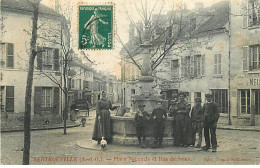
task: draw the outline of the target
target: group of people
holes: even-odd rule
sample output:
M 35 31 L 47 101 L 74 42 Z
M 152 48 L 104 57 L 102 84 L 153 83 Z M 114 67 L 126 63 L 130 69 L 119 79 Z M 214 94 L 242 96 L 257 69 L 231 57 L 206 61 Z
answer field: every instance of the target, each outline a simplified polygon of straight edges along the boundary
M 134 118 L 139 147 L 144 148 L 146 147 L 146 139 L 147 123 L 152 120 L 154 131 L 154 140 L 152 148 L 163 148 L 163 138 L 165 126 L 165 119 L 168 117 L 173 117 L 173 126 L 174 146 L 194 146 L 197 148 L 201 148 L 202 138 L 202 130 L 204 129 L 205 145 L 202 149 L 206 151 L 212 146 L 212 152 L 216 152 L 217 148 L 216 130 L 217 124 L 219 117 L 219 113 L 217 104 L 212 101 L 212 94 L 206 94 L 206 101 L 202 107 L 201 103 L 201 99 L 197 97 L 195 100 L 195 104 L 191 110 L 191 105 L 185 100 L 186 96 L 184 92 L 180 92 L 178 101 L 172 99 L 169 109 L 162 106 L 163 102 L 162 100 L 157 100 L 157 106 L 153 110 L 151 114 L 145 111 L 145 105 L 138 105 L 138 110 Z M 110 111 L 108 110 L 113 110 L 117 108 L 117 106 L 113 107 L 110 101 L 106 97 L 106 93 L 102 90 L 102 98 L 98 101 L 96 109 L 96 117 L 92 139 L 100 142 L 103 136 L 107 142 L 111 142 L 111 126 Z M 199 138 L 197 144 L 195 145 L 197 132 L 199 134 Z
M 162 106 L 162 101 L 157 101 L 157 106 L 149 117 L 148 113 L 144 109 L 145 105 L 138 105 L 138 111 L 135 116 L 135 122 L 139 146 L 143 148 L 147 146 L 145 145 L 146 133 L 147 120 L 154 120 L 154 142 L 152 148 L 162 148 L 163 141 L 164 127 L 165 129 L 164 121 L 168 116 L 174 118 L 173 121 L 174 146 L 182 146 L 186 147 L 189 146 L 199 148 L 201 147 L 202 139 L 202 130 L 204 129 L 205 145 L 202 149 L 206 151 L 212 146 L 212 152 L 216 152 L 217 150 L 216 128 L 219 117 L 219 113 L 217 104 L 212 101 L 212 94 L 206 94 L 206 100 L 207 100 L 203 106 L 201 104 L 201 98 L 195 98 L 195 104 L 192 110 L 189 103 L 185 99 L 186 95 L 182 91 L 179 95 L 179 101 L 173 100 L 172 99 L 171 104 L 168 110 Z M 199 134 L 199 138 L 197 144 L 195 145 L 197 132 Z M 142 142 L 141 137 L 143 140 Z

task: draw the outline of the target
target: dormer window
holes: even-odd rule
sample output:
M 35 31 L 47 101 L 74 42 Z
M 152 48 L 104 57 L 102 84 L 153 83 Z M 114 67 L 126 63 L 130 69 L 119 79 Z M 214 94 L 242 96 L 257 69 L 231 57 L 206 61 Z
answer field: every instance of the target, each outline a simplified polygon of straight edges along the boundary
M 195 30 L 196 28 L 196 18 L 192 18 L 191 20 L 190 18 L 190 30 L 191 32 Z

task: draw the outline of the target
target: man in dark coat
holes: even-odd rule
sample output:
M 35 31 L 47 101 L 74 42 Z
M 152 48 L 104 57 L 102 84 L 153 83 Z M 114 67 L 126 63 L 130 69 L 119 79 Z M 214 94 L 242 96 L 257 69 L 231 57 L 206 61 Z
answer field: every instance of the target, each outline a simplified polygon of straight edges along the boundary
M 196 99 L 195 97 L 195 106 L 192 108 L 191 113 L 192 129 L 192 146 L 194 146 L 196 141 L 196 135 L 197 131 L 199 133 L 199 137 L 197 145 L 194 147 L 197 148 L 201 147 L 202 137 L 202 131 L 203 127 L 202 124 L 204 115 L 203 112 L 201 104 L 201 98 L 197 97 Z
M 149 116 L 147 112 L 145 111 L 144 110 L 145 105 L 138 105 L 138 110 L 135 116 L 134 121 L 135 119 L 135 124 L 136 128 L 137 136 L 139 144 L 139 147 L 144 148 L 146 148 L 145 140 L 146 138 L 146 130 L 147 120 L 149 120 Z M 143 138 L 143 142 L 141 142 L 141 138 Z
M 210 141 L 212 145 L 212 152 L 216 152 L 217 147 L 217 143 L 216 132 L 217 124 L 219 117 L 219 112 L 217 104 L 212 101 L 212 95 L 210 94 L 206 94 L 206 98 L 207 102 L 205 103 L 203 107 L 204 119 L 204 133 L 205 141 L 206 145 L 203 148 L 203 150 L 207 151 L 210 147 Z M 209 132 L 210 130 L 211 138 L 211 142 L 210 139 Z
M 162 148 L 163 146 L 162 144 L 163 140 L 164 128 L 165 130 L 164 120 L 166 119 L 167 115 L 167 109 L 163 108 L 162 105 L 162 101 L 160 100 L 157 101 L 157 106 L 153 111 L 151 116 L 154 120 L 154 141 L 153 148 L 157 148 L 158 147 Z M 159 145 L 158 143 L 159 141 Z

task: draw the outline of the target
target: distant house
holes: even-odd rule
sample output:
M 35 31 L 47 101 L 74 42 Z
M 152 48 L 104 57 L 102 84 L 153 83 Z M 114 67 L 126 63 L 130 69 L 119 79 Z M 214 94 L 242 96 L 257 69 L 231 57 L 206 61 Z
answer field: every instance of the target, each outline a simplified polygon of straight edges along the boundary
M 10 126 L 10 124 L 19 125 L 23 124 L 23 117 L 25 101 L 25 94 L 27 74 L 29 55 L 29 51 L 31 36 L 33 8 L 26 0 L 1 0 L 1 12 L 3 20 L 1 24 L 2 28 L 1 35 L 1 56 L 0 60 L 1 64 L 0 68 L 1 78 L 1 111 L 4 117 L 2 119 L 2 127 L 5 123 Z M 32 124 L 39 125 L 47 123 L 58 123 L 62 122 L 61 112 L 62 114 L 61 92 L 57 85 L 46 77 L 44 73 L 51 75 L 59 82 L 61 78 L 60 73 L 60 62 L 61 46 L 54 42 L 60 42 L 60 36 L 55 32 L 63 29 L 62 24 L 64 18 L 53 10 L 41 4 L 39 5 L 38 34 L 37 45 L 39 50 L 43 50 L 37 56 L 35 63 L 35 69 L 32 93 L 32 114 Z
M 88 101 L 89 105 L 93 105 L 93 69 L 91 68 L 92 64 L 89 60 L 87 63 L 82 63 L 82 61 L 77 54 L 74 53 L 73 55 L 74 55 L 73 59 L 69 63 L 69 69 L 74 71 L 76 73 L 74 75 L 70 77 L 69 86 L 69 107 L 73 102 L 74 101 L 80 99 L 85 99 Z

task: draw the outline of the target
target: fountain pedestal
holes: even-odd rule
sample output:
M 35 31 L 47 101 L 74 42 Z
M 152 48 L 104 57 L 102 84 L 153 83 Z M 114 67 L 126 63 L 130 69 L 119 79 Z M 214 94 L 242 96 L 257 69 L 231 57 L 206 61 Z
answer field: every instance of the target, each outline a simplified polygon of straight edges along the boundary
M 128 145 L 134 145 L 139 144 L 136 135 L 136 129 L 134 121 L 134 116 L 138 108 L 138 104 L 145 105 L 145 111 L 147 111 L 150 115 L 156 106 L 157 99 L 158 101 L 159 95 L 154 94 L 153 84 L 154 78 L 152 75 L 151 60 L 151 55 L 150 53 L 152 45 L 150 42 L 150 34 L 148 23 L 147 23 L 143 32 L 142 37 L 144 39 L 144 43 L 140 45 L 143 49 L 142 52 L 143 62 L 141 68 L 141 76 L 139 80 L 138 85 L 140 85 L 141 90 L 141 94 L 134 97 L 134 113 L 130 114 L 126 114 L 125 117 L 117 116 L 112 116 L 112 127 L 113 143 L 117 144 Z M 166 146 L 169 145 L 173 145 L 173 119 L 168 117 L 165 121 L 164 139 L 162 143 Z M 147 123 L 147 128 L 146 132 L 147 134 L 146 143 L 151 144 L 153 143 L 154 127 L 154 120 L 150 119 Z

